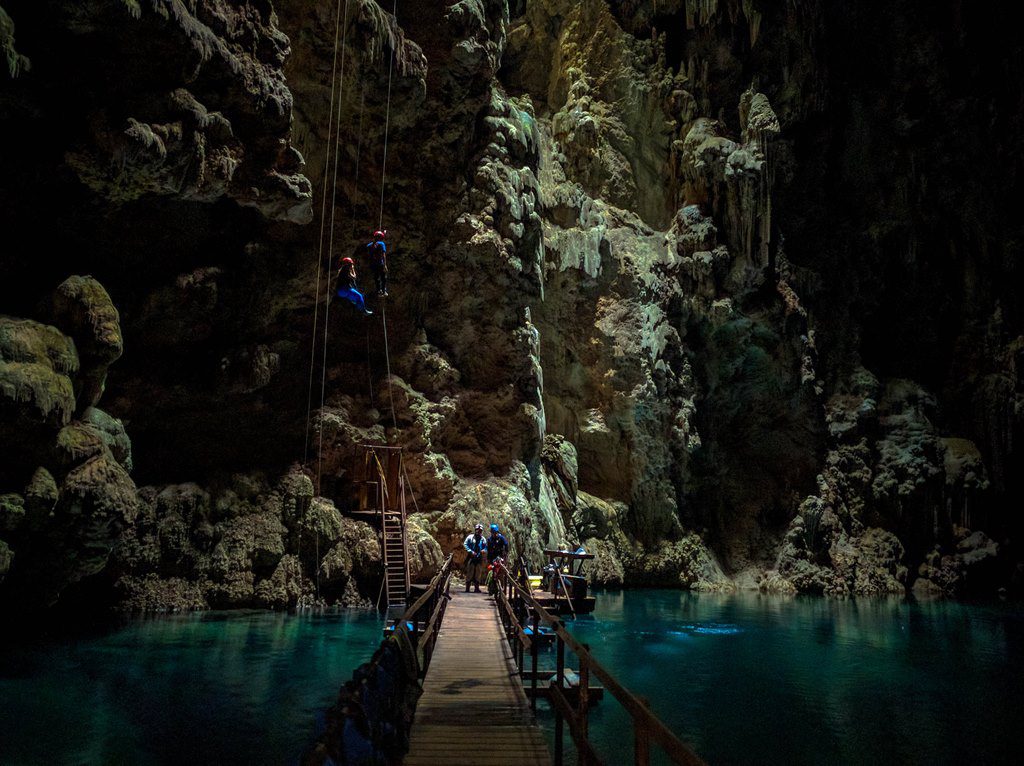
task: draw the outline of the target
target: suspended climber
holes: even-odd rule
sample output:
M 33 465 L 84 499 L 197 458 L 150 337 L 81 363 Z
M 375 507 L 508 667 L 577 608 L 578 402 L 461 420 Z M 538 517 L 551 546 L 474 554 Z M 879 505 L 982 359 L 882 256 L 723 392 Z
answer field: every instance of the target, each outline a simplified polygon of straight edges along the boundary
M 352 257 L 345 257 L 341 259 L 337 280 L 336 294 L 340 297 L 351 302 L 356 308 L 366 315 L 372 315 L 373 311 L 366 308 L 363 294 L 358 289 L 356 266 Z
M 357 248 L 357 254 L 365 254 L 368 260 L 375 279 L 378 296 L 388 297 L 387 287 L 388 275 L 386 238 L 388 230 L 376 230 L 371 241 Z

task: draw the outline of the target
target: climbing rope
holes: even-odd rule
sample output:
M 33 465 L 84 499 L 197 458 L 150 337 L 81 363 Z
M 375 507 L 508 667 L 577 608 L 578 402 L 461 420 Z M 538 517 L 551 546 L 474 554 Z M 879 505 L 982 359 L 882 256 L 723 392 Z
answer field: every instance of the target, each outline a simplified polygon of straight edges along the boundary
M 388 339 L 387 330 L 386 305 L 383 301 L 381 305 L 386 363 L 387 378 L 391 412 L 393 426 L 397 431 L 397 422 L 393 394 Z
M 307 403 L 306 427 L 305 431 L 303 465 L 308 461 L 309 437 L 311 414 L 318 320 L 321 276 L 323 261 L 323 245 L 326 214 L 327 186 L 331 155 L 331 145 L 330 141 L 332 133 L 338 52 L 339 46 L 341 10 L 341 0 L 337 0 L 333 58 L 332 66 L 327 149 L 323 174 L 324 180 L 318 250 L 316 287 L 314 297 L 314 322 L 311 346 L 311 355 Z
M 393 69 L 395 54 L 395 45 L 391 45 L 391 54 L 389 63 L 386 118 L 385 124 L 380 201 L 380 207 L 378 229 L 383 229 L 383 223 L 384 196 L 386 175 L 388 142 Z M 394 0 L 392 15 L 397 26 L 397 0 Z
M 402 464 L 402 471 L 405 477 L 406 484 L 409 488 L 412 497 L 415 510 L 418 515 L 420 511 L 416 497 L 412 484 L 405 467 L 405 462 L 403 459 Z
M 386 114 L 383 149 L 380 196 L 378 229 L 383 229 L 384 198 L 386 183 L 388 141 L 390 118 L 390 109 L 395 52 L 395 45 L 392 43 L 389 64 Z M 397 432 L 397 420 L 395 410 L 392 386 L 389 345 L 387 331 L 386 302 L 382 302 L 381 307 L 386 363 L 387 379 L 392 422 Z M 397 26 L 397 0 L 394 0 L 392 15 Z
M 377 469 L 378 474 L 381 481 L 381 498 L 385 505 L 389 504 L 390 498 L 389 489 L 387 483 L 386 472 L 375 450 L 372 453 Z
M 307 409 L 306 436 L 304 450 L 304 462 L 308 460 L 313 380 L 315 365 L 317 333 L 319 321 L 319 301 L 324 263 L 324 231 L 327 227 L 328 276 L 327 280 L 324 325 L 316 478 L 316 490 L 319 495 L 322 489 L 324 412 L 326 396 L 327 357 L 329 342 L 331 284 L 331 261 L 333 257 L 336 228 L 338 170 L 341 150 L 341 125 L 345 88 L 344 82 L 350 0 L 345 0 L 343 21 L 341 21 L 341 0 L 337 0 L 336 7 L 334 55 L 332 65 L 327 155 L 325 159 L 321 222 L 318 251 L 316 294 Z M 378 228 L 383 228 L 383 215 L 387 173 L 387 162 L 395 49 L 392 43 L 389 63 L 379 205 Z M 382 301 L 381 310 L 392 421 L 396 430 L 397 425 L 392 386 L 386 312 Z M 360 97 L 359 135 L 356 152 L 356 180 L 357 184 L 361 155 L 365 83 Z M 369 342 L 369 328 L 367 328 L 367 363 L 370 380 L 370 399 L 372 404 L 373 400 Z M 327 202 L 328 174 L 331 188 L 330 219 L 327 225 Z M 397 0 L 393 1 L 392 17 L 397 20 Z M 341 62 L 338 67 L 339 37 Z M 378 461 L 378 466 L 383 479 L 383 470 Z M 333 136 L 333 158 L 331 143 Z
M 343 103 L 345 62 L 347 50 L 347 41 L 349 0 L 345 0 L 341 53 L 341 64 L 339 77 L 337 105 L 337 114 L 335 125 L 334 161 L 332 179 L 331 210 L 328 243 L 328 257 L 332 259 L 335 228 L 337 180 L 340 150 L 341 118 Z M 317 494 L 321 494 L 321 485 L 323 454 L 323 419 L 325 400 L 331 290 L 331 279 L 328 277 L 327 283 L 324 328 L 324 343 L 322 365 L 320 411 L 319 412 L 317 478 Z
M 373 375 L 371 361 L 370 330 L 370 325 L 368 321 L 366 324 L 366 342 L 367 364 L 368 386 L 368 392 L 371 409 L 375 407 L 373 387 Z
M 354 176 L 354 188 L 358 190 L 360 173 L 362 143 L 366 88 L 366 83 L 364 79 L 360 95 L 360 100 L 358 130 Z M 351 214 L 354 220 L 356 214 L 357 194 L 353 194 Z
M 361 157 L 361 151 L 363 140 L 363 133 L 366 87 L 365 79 L 360 94 L 360 101 L 358 131 L 354 177 L 355 190 L 359 188 Z M 370 324 L 366 322 L 366 344 L 368 387 L 368 393 L 371 409 L 375 407 L 373 385 L 373 377 L 370 338 Z M 353 194 L 351 217 L 356 218 L 357 196 Z

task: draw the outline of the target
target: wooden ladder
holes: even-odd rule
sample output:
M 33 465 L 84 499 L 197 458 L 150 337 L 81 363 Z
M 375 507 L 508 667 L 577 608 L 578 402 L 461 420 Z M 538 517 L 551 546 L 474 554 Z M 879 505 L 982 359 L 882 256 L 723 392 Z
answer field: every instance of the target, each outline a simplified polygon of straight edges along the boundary
M 409 585 L 404 509 L 383 511 L 383 543 L 387 602 L 388 606 L 405 605 L 409 590 Z

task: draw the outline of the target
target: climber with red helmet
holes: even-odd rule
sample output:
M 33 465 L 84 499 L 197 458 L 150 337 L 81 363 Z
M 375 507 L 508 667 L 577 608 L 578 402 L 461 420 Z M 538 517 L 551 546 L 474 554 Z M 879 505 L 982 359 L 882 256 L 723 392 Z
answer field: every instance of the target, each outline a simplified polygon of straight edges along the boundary
M 388 296 L 387 287 L 388 274 L 387 259 L 387 247 L 385 241 L 387 234 L 387 230 L 378 230 L 374 232 L 372 241 L 365 246 L 365 251 L 370 261 L 370 266 L 374 275 L 379 296 L 384 297 Z
M 357 274 L 354 260 L 349 257 L 343 257 L 340 262 L 337 277 L 336 295 L 349 301 L 359 310 L 368 315 L 372 315 L 372 311 L 366 308 L 363 294 L 357 288 Z

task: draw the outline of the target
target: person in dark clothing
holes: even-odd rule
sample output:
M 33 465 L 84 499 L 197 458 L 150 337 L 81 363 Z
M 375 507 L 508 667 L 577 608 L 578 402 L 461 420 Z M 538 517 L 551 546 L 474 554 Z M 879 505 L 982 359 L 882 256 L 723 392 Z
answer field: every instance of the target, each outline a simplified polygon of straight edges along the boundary
M 464 547 L 468 554 L 465 562 L 466 592 L 469 592 L 471 584 L 475 585 L 475 592 L 481 592 L 480 583 L 483 567 L 483 555 L 486 551 L 487 542 L 483 535 L 483 524 L 477 524 L 473 533 L 467 536 L 464 541 Z
M 487 552 L 489 565 L 488 568 L 489 572 L 487 580 L 488 589 L 488 593 L 493 596 L 497 594 L 499 585 L 496 576 L 493 571 L 494 565 L 499 559 L 504 561 L 509 552 L 509 545 L 507 539 L 500 533 L 498 524 L 491 523 L 490 528 L 490 535 L 487 540 Z
M 508 554 L 509 548 L 509 544 L 506 538 L 500 533 L 498 524 L 490 524 L 490 534 L 486 544 L 488 560 L 491 564 L 499 558 L 504 559 Z
M 379 296 L 388 297 L 387 286 L 388 277 L 387 254 L 387 247 L 385 241 L 387 234 L 386 230 L 377 230 L 373 236 L 373 240 L 366 245 L 365 249 L 370 261 L 370 267 L 374 275 Z
M 351 302 L 357 309 L 367 315 L 372 315 L 372 311 L 366 308 L 363 294 L 357 288 L 357 275 L 354 260 L 348 256 L 341 260 L 336 285 L 336 294 L 340 297 Z

